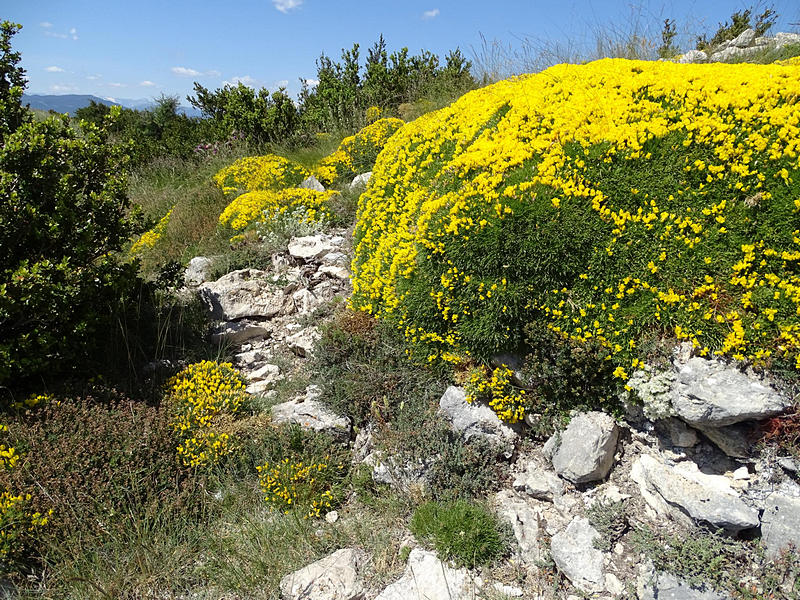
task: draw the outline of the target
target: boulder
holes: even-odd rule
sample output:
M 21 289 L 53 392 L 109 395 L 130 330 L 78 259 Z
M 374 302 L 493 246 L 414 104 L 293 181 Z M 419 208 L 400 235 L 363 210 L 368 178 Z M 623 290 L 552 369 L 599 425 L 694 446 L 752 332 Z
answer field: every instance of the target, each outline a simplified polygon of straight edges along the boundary
M 750 450 L 752 445 L 750 440 L 754 429 L 745 423 L 737 424 L 718 428 L 706 427 L 699 427 L 699 429 L 709 440 L 729 457 L 738 458 L 748 458 L 751 454 Z
M 360 188 L 365 188 L 372 176 L 372 171 L 363 173 L 356 176 L 349 185 L 350 190 L 354 190 Z
M 779 557 L 781 551 L 788 549 L 791 544 L 796 549 L 800 549 L 800 499 L 774 492 L 765 499 L 765 510 L 762 517 L 761 528 L 763 544 L 766 548 L 767 556 L 771 558 Z
M 730 41 L 728 47 L 746 48 L 751 45 L 754 41 L 756 34 L 754 30 L 750 28 L 748 28 L 740 34 L 737 37 Z
M 560 443 L 552 458 L 552 463 L 556 472 L 562 477 L 576 484 L 580 484 L 603 479 L 609 472 L 613 463 L 619 431 L 613 418 L 602 412 L 593 411 L 575 416 L 561 435 Z
M 547 471 L 533 462 L 529 462 L 525 471 L 517 476 L 512 485 L 515 490 L 526 494 L 536 499 L 552 502 L 555 497 L 563 495 L 563 483 L 555 473 Z
M 587 593 L 603 592 L 605 588 L 605 575 L 603 565 L 604 561 L 602 552 L 594 547 L 593 543 L 600 535 L 590 524 L 588 519 L 575 517 L 564 531 L 553 536 L 551 540 L 551 552 L 553 560 L 560 571 L 580 590 Z
M 248 380 L 252 382 L 265 381 L 271 383 L 275 383 L 283 378 L 280 367 L 273 364 L 264 364 L 256 369 L 247 373 L 246 376 Z
M 406 568 L 402 577 L 397 581 L 386 588 L 374 600 L 409 600 L 413 599 L 448 600 L 474 600 L 482 584 L 481 580 L 472 576 L 466 569 L 453 569 L 438 559 L 435 553 L 416 548 L 411 551 Z
M 758 512 L 744 503 L 732 487 L 729 479 L 723 476 L 706 474 L 700 471 L 695 463 L 686 460 L 673 467 L 649 455 L 642 455 L 634 464 L 631 471 L 631 478 L 638 483 L 642 494 L 647 503 L 660 514 L 667 514 L 688 525 L 692 525 L 696 522 L 706 523 L 730 532 L 735 532 L 759 526 Z
M 483 438 L 509 457 L 513 451 L 514 445 L 518 436 L 516 432 L 508 426 L 502 423 L 495 412 L 489 407 L 484 404 L 467 402 L 466 392 L 461 387 L 449 386 L 441 398 L 439 404 L 439 411 L 450 423 L 453 430 L 461 434 L 465 441 L 475 438 Z
M 758 420 L 779 414 L 789 407 L 791 402 L 761 380 L 719 360 L 709 360 L 699 357 L 693 357 L 679 364 L 672 392 L 672 405 L 678 417 L 691 425 L 709 427 L 720 427 L 748 420 Z
M 234 321 L 230 322 L 224 322 L 215 327 L 212 331 L 211 336 L 212 341 L 216 344 L 225 344 L 238 345 L 253 339 L 268 337 L 272 331 L 261 324 L 247 321 Z
M 682 55 L 678 58 L 677 62 L 682 63 L 693 63 L 706 61 L 708 58 L 707 54 L 703 51 L 699 50 L 691 50 L 686 53 Z
M 213 260 L 207 257 L 199 256 L 191 259 L 186 269 L 184 276 L 185 285 L 190 286 L 197 286 L 207 281 L 211 270 L 213 266 Z
M 779 49 L 787 45 L 792 44 L 800 44 L 800 34 L 794 33 L 783 32 L 779 32 L 774 35 L 772 39 L 777 49 Z
M 315 176 L 311 175 L 301 182 L 297 187 L 305 189 L 310 189 L 315 191 L 324 192 L 325 190 L 324 186 L 321 184 Z
M 288 252 L 292 257 L 308 261 L 318 259 L 331 252 L 337 250 L 338 246 L 332 242 L 331 236 L 324 234 L 319 234 L 308 236 L 292 238 L 288 245 Z
M 351 423 L 349 418 L 337 415 L 308 393 L 305 397 L 292 400 L 272 406 L 272 421 L 276 424 L 298 424 L 302 428 L 308 430 L 327 433 L 341 437 L 348 437 L 351 429 Z
M 267 272 L 254 269 L 243 269 L 226 274 L 214 282 L 207 282 L 200 285 L 198 289 L 201 298 L 207 305 L 214 320 L 231 321 L 247 317 L 271 318 L 277 315 L 289 313 L 294 309 L 282 291 L 275 283 Z
M 361 571 L 364 561 L 362 553 L 355 549 L 345 547 L 282 578 L 279 585 L 283 600 L 360 600 L 365 590 L 361 575 Z
M 528 503 L 524 497 L 510 490 L 503 490 L 494 497 L 498 515 L 510 525 L 518 545 L 518 557 L 522 562 L 532 566 L 542 559 L 542 554 L 539 544 L 539 523 L 541 516 L 538 511 Z

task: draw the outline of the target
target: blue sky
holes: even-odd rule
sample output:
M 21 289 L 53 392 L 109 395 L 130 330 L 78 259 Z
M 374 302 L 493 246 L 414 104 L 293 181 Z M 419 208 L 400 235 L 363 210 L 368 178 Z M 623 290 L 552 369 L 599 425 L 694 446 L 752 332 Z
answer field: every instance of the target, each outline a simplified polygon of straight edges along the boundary
M 3 17 L 24 25 L 13 44 L 23 55 L 23 66 L 27 69 L 29 93 L 86 94 L 118 98 L 151 98 L 163 93 L 187 96 L 195 80 L 212 89 L 240 80 L 249 85 L 273 88 L 285 84 L 293 95 L 299 90 L 299 78 L 314 80 L 316 59 L 322 51 L 337 58 L 342 48 L 360 42 L 363 51 L 383 33 L 391 51 L 406 45 L 413 53 L 426 49 L 441 55 L 458 46 L 469 58 L 480 54 L 482 38 L 517 47 L 525 37 L 538 43 L 567 42 L 573 46 L 592 45 L 596 31 L 629 31 L 636 22 L 657 36 L 664 18 L 674 18 L 683 32 L 713 31 L 718 23 L 727 19 L 734 10 L 749 7 L 749 1 L 695 0 L 619 2 L 600 0 L 523 1 L 449 0 L 233 0 L 215 2 L 175 0 L 135 0 L 131 2 L 84 0 L 6 0 Z M 775 31 L 799 31 L 800 5 L 796 0 L 777 0 L 771 4 L 781 16 Z

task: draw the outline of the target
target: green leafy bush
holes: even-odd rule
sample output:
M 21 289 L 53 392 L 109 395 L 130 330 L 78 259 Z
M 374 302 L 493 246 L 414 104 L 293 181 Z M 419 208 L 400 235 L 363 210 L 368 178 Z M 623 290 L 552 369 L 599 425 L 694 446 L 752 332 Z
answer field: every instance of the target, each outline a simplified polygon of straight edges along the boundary
M 53 371 L 68 361 L 75 363 L 98 341 L 93 338 L 100 329 L 108 327 L 109 319 L 121 296 L 128 294 L 135 280 L 136 265 L 119 261 L 114 254 L 140 229 L 140 221 L 131 214 L 121 167 L 125 159 L 121 150 L 107 145 L 108 130 L 84 123 L 77 132 L 65 117 L 36 122 L 19 104 L 25 74 L 16 65 L 20 55 L 10 52 L 9 40 L 15 31 L 14 25 L 3 23 L 0 68 L 0 100 L 4 122 L 0 150 L 0 384 L 14 378 L 35 376 L 45 370 Z
M 453 560 L 457 565 L 472 568 L 490 563 L 503 555 L 507 549 L 507 544 L 496 516 L 480 505 L 463 500 L 458 500 L 451 502 L 428 502 L 416 508 L 410 523 L 410 529 L 419 540 L 432 546 L 443 560 Z

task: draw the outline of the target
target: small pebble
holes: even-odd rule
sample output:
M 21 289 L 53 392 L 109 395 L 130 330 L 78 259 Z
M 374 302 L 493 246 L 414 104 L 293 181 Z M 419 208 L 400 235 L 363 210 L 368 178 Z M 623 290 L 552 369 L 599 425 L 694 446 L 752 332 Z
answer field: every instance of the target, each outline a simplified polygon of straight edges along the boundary
M 330 511 L 325 515 L 325 519 L 328 523 L 332 524 L 336 522 L 339 518 L 339 515 L 337 511 Z

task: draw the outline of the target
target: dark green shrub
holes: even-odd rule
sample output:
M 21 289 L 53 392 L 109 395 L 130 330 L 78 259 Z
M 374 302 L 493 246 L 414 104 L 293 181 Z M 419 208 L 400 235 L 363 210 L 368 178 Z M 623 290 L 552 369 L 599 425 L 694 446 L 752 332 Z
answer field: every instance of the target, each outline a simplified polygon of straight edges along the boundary
M 481 505 L 461 500 L 450 502 L 428 502 L 418 507 L 411 518 L 410 529 L 419 540 L 432 546 L 442 560 L 453 560 L 457 565 L 470 568 L 491 563 L 505 553 L 507 544 L 501 531 L 498 518 Z
M 615 392 L 612 362 L 605 359 L 610 353 L 597 344 L 577 342 L 563 339 L 540 323 L 534 322 L 525 327 L 525 344 L 529 351 L 524 360 L 520 373 L 529 404 L 526 411 L 535 434 L 541 437 L 547 437 L 566 423 L 570 410 L 599 410 L 614 411 L 620 404 Z
M 735 38 L 749 28 L 753 28 L 757 36 L 763 36 L 776 22 L 778 15 L 772 8 L 767 8 L 753 20 L 753 6 L 744 10 L 734 12 L 731 16 L 731 22 L 720 23 L 717 30 L 709 41 L 705 35 L 697 37 L 696 49 L 705 50 L 716 47 L 724 42 Z
M 444 390 L 443 382 L 433 371 L 410 360 L 404 352 L 402 341 L 394 330 L 365 313 L 346 310 L 340 312 L 332 323 L 324 328 L 322 337 L 315 353 L 315 371 L 323 391 L 322 400 L 336 412 L 351 417 L 358 426 L 365 424 L 372 416 L 379 416 L 381 420 L 390 420 L 402 405 L 427 405 L 439 398 Z
M 136 265 L 118 261 L 115 254 L 140 228 L 126 198 L 122 150 L 107 145 L 108 130 L 87 124 L 73 130 L 66 116 L 37 122 L 19 106 L 24 73 L 15 65 L 20 56 L 9 51 L 9 40 L 16 28 L 5 22 L 2 27 L 2 45 L 4 52 L 0 59 L 0 108 L 4 110 L 0 155 L 0 384 L 14 378 L 35 376 L 46 369 L 51 373 L 68 361 L 74 364 L 87 354 L 88 346 L 97 345 L 96 332 L 109 326 L 109 318 L 121 296 L 126 296 L 135 280 Z

